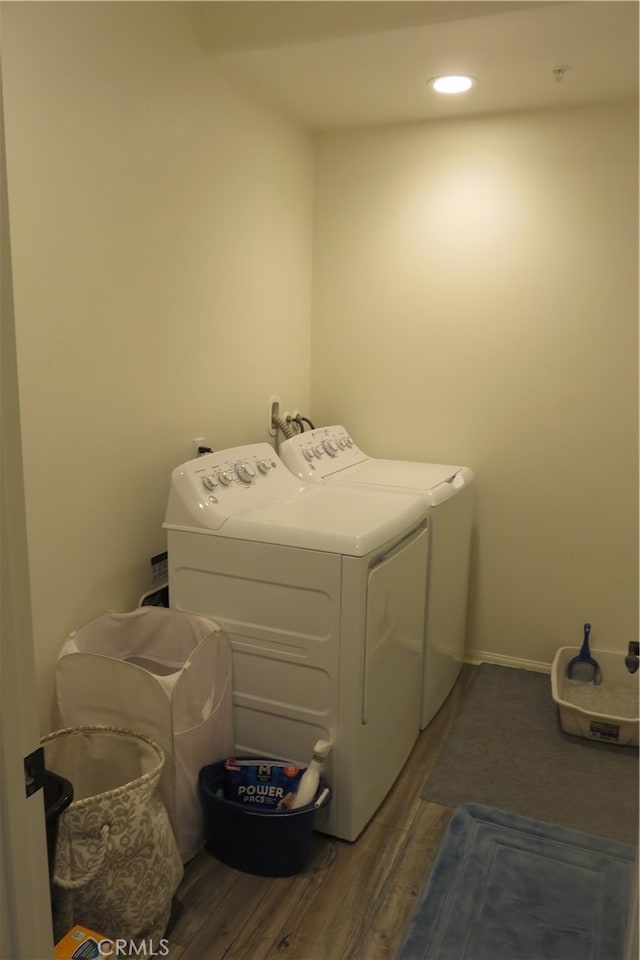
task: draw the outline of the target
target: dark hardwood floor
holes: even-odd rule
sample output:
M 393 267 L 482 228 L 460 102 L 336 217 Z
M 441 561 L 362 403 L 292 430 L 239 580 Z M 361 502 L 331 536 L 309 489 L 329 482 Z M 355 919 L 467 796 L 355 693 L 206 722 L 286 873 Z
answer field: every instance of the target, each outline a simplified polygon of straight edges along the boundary
M 311 856 L 303 872 L 290 878 L 264 878 L 227 868 L 204 849 L 188 865 L 176 896 L 176 912 L 167 932 L 172 960 L 259 960 L 284 957 L 293 960 L 382 960 L 395 957 L 418 897 L 423 888 L 453 809 L 420 800 L 420 792 L 428 773 L 453 724 L 474 669 L 465 665 L 449 697 L 429 726 L 422 732 L 397 782 L 358 840 L 354 844 L 314 833 Z

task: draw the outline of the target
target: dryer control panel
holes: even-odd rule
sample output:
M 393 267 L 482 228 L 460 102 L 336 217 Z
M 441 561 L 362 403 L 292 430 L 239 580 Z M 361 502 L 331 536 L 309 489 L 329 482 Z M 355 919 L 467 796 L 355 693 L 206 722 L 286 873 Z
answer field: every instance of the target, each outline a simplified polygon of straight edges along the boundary
M 259 507 L 280 497 L 294 497 L 306 488 L 286 467 L 268 443 L 236 447 L 210 453 L 184 463 L 173 470 L 165 527 L 219 529 L 228 518 L 249 509 Z
M 318 481 L 369 459 L 358 447 L 346 429 L 341 424 L 313 429 L 281 442 L 279 450 L 281 459 L 291 472 L 304 479 Z

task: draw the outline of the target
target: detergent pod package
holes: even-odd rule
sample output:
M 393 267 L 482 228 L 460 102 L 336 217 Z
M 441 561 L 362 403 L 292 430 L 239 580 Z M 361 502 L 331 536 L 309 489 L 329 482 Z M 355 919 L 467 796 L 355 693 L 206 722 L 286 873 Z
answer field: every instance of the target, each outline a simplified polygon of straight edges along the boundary
M 238 803 L 266 810 L 283 811 L 289 808 L 295 797 L 304 769 L 287 763 L 264 759 L 230 759 L 225 762 L 226 779 L 225 786 L 225 798 Z

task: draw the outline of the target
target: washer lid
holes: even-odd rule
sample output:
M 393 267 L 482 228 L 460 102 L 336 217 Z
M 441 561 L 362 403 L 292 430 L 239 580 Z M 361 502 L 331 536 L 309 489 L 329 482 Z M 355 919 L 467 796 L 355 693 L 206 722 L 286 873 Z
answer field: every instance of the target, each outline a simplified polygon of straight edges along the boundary
M 450 482 L 460 469 L 459 465 L 451 465 L 380 459 L 369 459 L 342 472 L 343 476 L 359 483 L 385 485 L 423 490 L 430 490 L 441 483 Z
M 353 483 L 422 493 L 430 504 L 434 506 L 448 499 L 473 480 L 473 473 L 469 468 L 456 465 L 371 458 L 361 451 L 343 425 L 333 425 L 312 430 L 284 441 L 280 446 L 280 458 L 297 477 L 309 482 L 325 482 Z
M 412 492 L 398 492 L 391 496 L 385 491 L 353 485 L 327 485 L 306 483 L 293 476 L 268 444 L 255 444 L 216 452 L 187 462 L 173 471 L 165 524 L 166 528 L 274 544 L 279 544 L 355 556 L 362 556 L 403 535 L 421 523 L 429 507 L 424 497 Z
M 403 461 L 370 459 L 333 475 L 329 479 L 337 484 L 359 484 L 364 489 L 384 488 L 398 491 L 421 493 L 432 508 L 449 499 L 472 482 L 474 475 L 470 468 L 451 465 Z

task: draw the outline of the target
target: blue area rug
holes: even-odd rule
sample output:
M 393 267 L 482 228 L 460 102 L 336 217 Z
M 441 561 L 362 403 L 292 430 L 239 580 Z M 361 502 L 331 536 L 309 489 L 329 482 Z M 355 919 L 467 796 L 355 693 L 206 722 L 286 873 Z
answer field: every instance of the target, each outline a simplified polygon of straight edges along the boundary
M 622 960 L 634 867 L 635 847 L 470 802 L 458 807 L 445 834 L 426 888 L 420 898 L 398 956 L 398 960 Z

